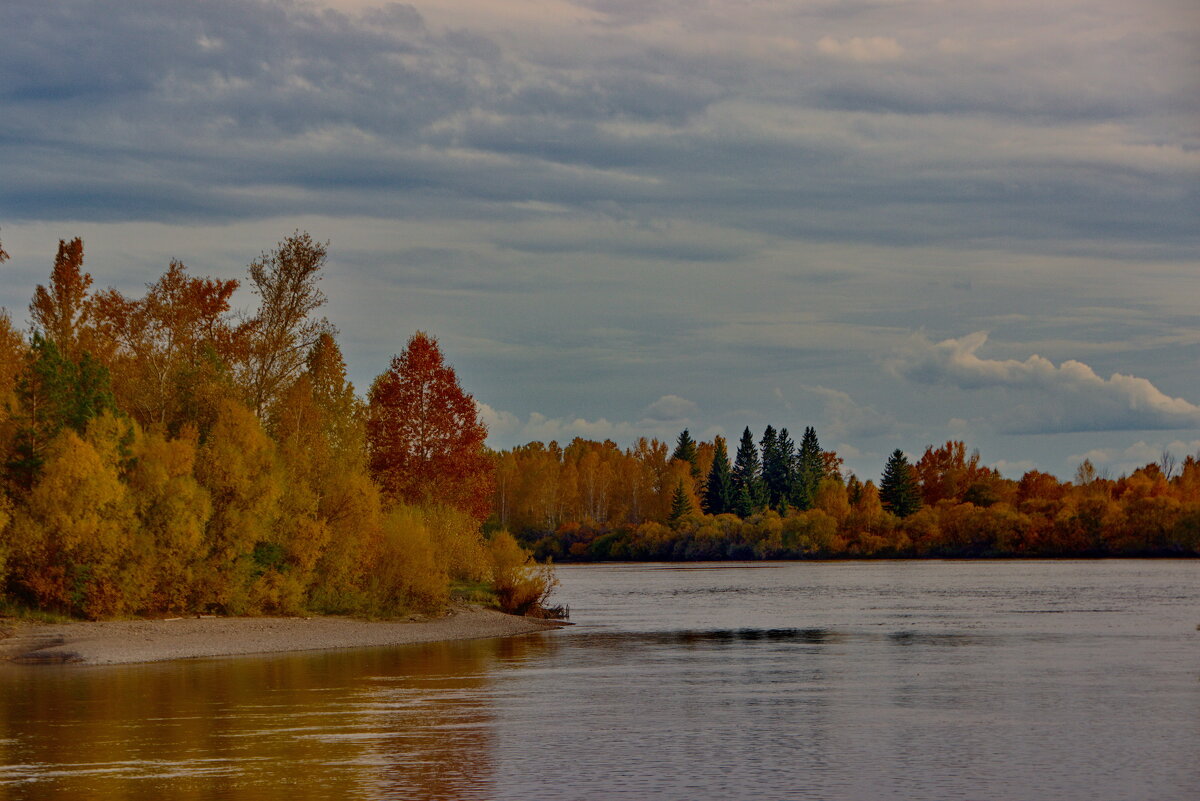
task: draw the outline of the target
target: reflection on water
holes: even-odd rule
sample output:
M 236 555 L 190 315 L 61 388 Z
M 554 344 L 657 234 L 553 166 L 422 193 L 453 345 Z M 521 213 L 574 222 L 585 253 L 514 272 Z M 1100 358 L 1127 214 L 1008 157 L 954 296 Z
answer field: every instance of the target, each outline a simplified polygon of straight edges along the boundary
M 486 790 L 491 783 L 494 723 L 488 674 L 537 659 L 553 647 L 553 640 L 537 637 L 436 644 L 423 646 L 112 667 L 9 666 L 1 672 L 0 726 L 0 797 L 239 799 L 316 797 L 460 799 L 463 787 Z
M 1200 562 L 840 563 L 674 570 L 650 565 L 561 568 L 562 594 L 578 626 L 528 637 L 410 647 L 105 668 L 0 665 L 0 798 L 683 799 L 1193 799 L 1200 784 L 1200 631 Z

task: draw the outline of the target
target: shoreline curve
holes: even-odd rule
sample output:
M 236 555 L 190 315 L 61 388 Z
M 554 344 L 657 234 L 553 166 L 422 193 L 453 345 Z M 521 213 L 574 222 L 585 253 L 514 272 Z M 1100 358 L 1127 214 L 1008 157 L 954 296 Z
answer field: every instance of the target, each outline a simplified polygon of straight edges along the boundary
M 108 621 L 83 621 L 60 624 L 18 624 L 9 637 L 0 640 L 0 661 L 28 664 L 120 665 L 187 659 L 403 645 L 530 634 L 569 625 L 562 622 L 514 616 L 475 606 L 453 607 L 445 616 L 412 618 L 402 621 L 369 621 L 339 617 L 197 617 Z

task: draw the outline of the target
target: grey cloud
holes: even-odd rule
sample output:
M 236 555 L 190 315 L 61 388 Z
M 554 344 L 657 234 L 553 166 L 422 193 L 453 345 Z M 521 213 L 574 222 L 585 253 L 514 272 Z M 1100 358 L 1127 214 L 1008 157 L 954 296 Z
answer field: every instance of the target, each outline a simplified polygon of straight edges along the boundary
M 864 438 L 877 437 L 895 429 L 897 422 L 894 416 L 888 413 L 881 413 L 872 407 L 860 405 L 848 393 L 822 386 L 802 386 L 801 391 L 817 396 L 823 405 L 823 431 L 835 438 Z
M 1129 242 L 1151 249 L 1193 243 L 1196 191 L 1185 166 L 1111 162 L 1109 154 L 1010 152 L 1004 140 L 1073 119 L 1125 122 L 1178 97 L 1178 79 L 1156 89 L 1152 31 L 1131 39 L 1132 67 L 1078 90 L 1077 70 L 1097 64 L 1097 45 L 1069 43 L 1061 52 L 968 55 L 940 51 L 931 36 L 887 4 L 815 5 L 733 14 L 731 8 L 664 5 L 649 11 L 623 3 L 592 3 L 591 7 L 632 26 L 573 31 L 569 58 L 550 47 L 518 49 L 483 30 L 436 31 L 409 5 L 352 16 L 274 2 L 173 3 L 145 0 L 104 8 L 79 0 L 49 4 L 18 0 L 0 8 L 0 27 L 29 32 L 1 53 L 0 156 L 18 168 L 0 190 L 0 213 L 9 219 L 229 219 L 309 213 L 402 216 L 419 200 L 456 201 L 445 210 L 465 216 L 504 213 L 478 206 L 534 200 L 567 204 L 589 215 L 608 202 L 639 218 L 713 219 L 772 236 L 907 245 L 954 241 Z M 720 42 L 720 35 L 794 37 L 798 53 L 791 63 L 747 49 L 716 55 L 666 39 L 642 42 L 638 20 L 679 21 L 685 13 L 698 42 Z M 818 52 L 817 41 L 903 43 L 903 58 L 889 65 L 841 63 Z M 944 120 L 978 114 L 1005 114 L 1015 129 L 952 132 Z M 906 128 L 891 120 L 894 111 L 931 117 L 923 128 Z M 572 250 L 619 249 L 582 236 Z M 973 31 L 986 30 L 989 9 L 968 19 Z

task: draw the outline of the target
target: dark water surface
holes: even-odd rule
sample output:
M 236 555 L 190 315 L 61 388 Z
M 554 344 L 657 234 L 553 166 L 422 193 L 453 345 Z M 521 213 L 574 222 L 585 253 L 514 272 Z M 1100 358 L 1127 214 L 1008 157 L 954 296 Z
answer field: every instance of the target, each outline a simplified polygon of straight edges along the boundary
M 0 798 L 269 799 L 281 798 L 552 799 L 1200 799 L 1200 565 L 1200 561 L 901 562 L 561 567 L 559 601 L 570 604 L 574 628 L 513 639 L 271 657 L 249 657 L 126 667 L 0 666 Z

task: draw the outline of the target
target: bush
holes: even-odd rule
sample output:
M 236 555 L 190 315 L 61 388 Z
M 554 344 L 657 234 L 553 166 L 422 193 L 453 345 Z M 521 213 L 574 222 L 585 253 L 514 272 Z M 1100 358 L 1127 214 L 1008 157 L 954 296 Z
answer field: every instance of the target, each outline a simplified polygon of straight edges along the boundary
M 492 567 L 493 584 L 502 610 L 510 614 L 538 616 L 546 616 L 546 602 L 557 583 L 551 564 L 537 564 L 530 553 L 521 547 L 507 531 L 501 531 L 494 534 L 489 544 Z

